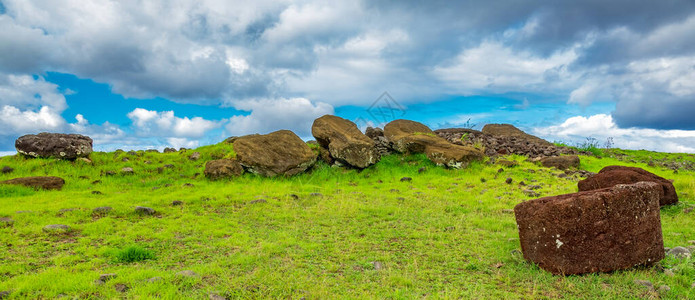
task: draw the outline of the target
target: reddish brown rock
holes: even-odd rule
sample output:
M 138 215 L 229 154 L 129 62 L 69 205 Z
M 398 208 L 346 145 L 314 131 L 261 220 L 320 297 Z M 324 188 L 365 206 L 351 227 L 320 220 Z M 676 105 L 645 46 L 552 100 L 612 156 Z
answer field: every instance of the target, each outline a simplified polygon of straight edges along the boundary
M 268 134 L 262 135 L 255 134 L 236 138 L 232 144 L 237 155 L 237 159 L 246 170 L 246 171 L 268 177 L 280 175 L 290 176 L 303 172 L 313 165 L 316 160 L 316 156 L 308 145 L 294 133 L 288 130 L 280 130 Z
M 661 187 L 660 206 L 674 204 L 678 202 L 678 197 L 674 185 L 668 180 L 640 168 L 635 167 L 617 166 L 608 166 L 601 169 L 598 174 L 578 182 L 578 187 L 579 191 L 586 191 L 610 187 L 619 184 L 630 184 L 642 181 L 646 181 L 658 183 Z
M 240 163 L 236 160 L 230 159 L 219 159 L 217 160 L 208 161 L 205 166 L 204 175 L 208 178 L 212 180 L 223 178 L 240 176 L 244 172 L 243 168 Z
M 559 156 L 545 157 L 540 159 L 540 163 L 544 166 L 550 168 L 554 167 L 560 170 L 563 170 L 571 168 L 580 168 L 580 160 L 578 156 L 574 155 L 568 155 L 566 156 Z
M 345 164 L 358 168 L 365 168 L 379 161 L 379 156 L 376 150 L 374 141 L 361 132 L 354 123 L 346 119 L 331 115 L 325 115 L 313 121 L 312 130 L 312 134 L 320 145 L 324 148 L 329 150 L 331 157 Z
M 39 177 L 25 177 L 12 179 L 4 181 L 0 181 L 0 184 L 6 184 L 23 185 L 28 187 L 32 187 L 36 189 L 56 190 L 60 190 L 65 183 L 64 179 L 59 177 L 45 176 L 41 176 Z
M 609 188 L 537 199 L 520 203 L 514 209 L 519 232 L 522 251 L 525 259 L 554 274 L 570 275 L 597 272 L 607 272 L 630 268 L 637 265 L 650 265 L 664 258 L 664 251 L 659 208 L 660 186 L 652 182 L 640 182 L 629 185 L 619 185 Z
M 425 125 L 417 122 L 406 120 L 395 120 L 385 125 L 384 130 L 384 135 L 393 145 L 394 150 L 403 153 L 425 153 L 429 159 L 436 164 L 452 168 L 460 168 L 465 166 L 472 161 L 483 159 L 484 155 L 482 151 L 473 147 L 457 145 L 450 143 L 446 140 L 438 136 L 429 128 Z

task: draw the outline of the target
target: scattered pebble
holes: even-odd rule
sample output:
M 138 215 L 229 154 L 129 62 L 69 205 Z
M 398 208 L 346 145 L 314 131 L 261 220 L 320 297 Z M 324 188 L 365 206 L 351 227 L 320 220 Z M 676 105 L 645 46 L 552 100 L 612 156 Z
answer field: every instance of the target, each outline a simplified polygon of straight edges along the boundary
M 124 293 L 128 291 L 129 289 L 130 288 L 126 285 L 121 283 L 119 283 L 115 285 L 114 288 L 117 292 Z
M 4 299 L 8 298 L 11 293 L 11 291 L 0 291 L 0 299 Z
M 420 167 L 422 168 L 418 169 L 418 173 L 422 173 L 426 171 L 426 168 L 424 167 Z
M 195 186 L 191 183 L 185 183 L 184 182 L 183 187 L 193 187 Z
M 3 217 L 1 218 L 0 219 L 0 228 L 8 227 L 12 227 L 15 221 L 8 217 Z
M 298 200 L 299 198 L 299 196 L 295 194 L 291 194 L 288 196 L 294 199 L 294 200 Z
M 250 204 L 266 203 L 267 203 L 267 200 L 265 199 L 255 199 L 257 200 L 253 200 L 248 203 Z
M 397 197 L 396 199 L 402 201 L 406 199 L 403 197 Z
M 176 200 L 172 201 L 171 205 L 174 206 L 179 206 L 185 204 L 181 201 L 179 200 Z
M 179 272 L 175 275 L 186 277 L 197 277 L 198 275 L 198 274 L 191 270 L 186 270 L 182 271 Z
M 129 158 L 125 157 L 123 159 L 122 157 L 122 162 L 128 162 L 129 160 Z
M 195 161 L 199 159 L 200 159 L 201 154 L 199 152 L 196 152 L 192 153 L 189 157 L 189 159 Z
M 412 181 L 412 178 L 408 177 L 403 177 L 399 180 L 402 182 L 408 182 Z
M 671 277 L 675 276 L 674 272 L 670 269 L 666 269 L 664 272 L 664 275 Z
M 375 270 L 382 270 L 383 268 L 383 264 L 381 262 L 375 261 L 373 262 L 372 263 L 372 264 Z
M 98 214 L 106 214 L 112 211 L 112 207 L 108 206 L 103 206 L 105 207 L 98 207 L 93 209 L 93 213 Z
M 134 174 L 134 169 L 131 167 L 125 167 L 121 169 L 121 173 L 125 175 L 129 175 Z
M 51 233 L 64 232 L 68 232 L 70 229 L 70 227 L 66 225 L 58 224 L 55 224 L 51 225 L 47 225 L 43 227 L 43 231 L 46 232 Z
M 151 215 L 155 214 L 156 211 L 154 209 L 147 207 L 138 206 L 135 208 L 135 212 L 141 214 L 147 215 Z
M 101 191 L 95 190 L 91 192 L 91 194 L 98 195 L 102 195 L 103 193 Z
M 513 180 L 512 178 L 508 178 L 504 181 L 508 184 L 510 184 L 514 181 Z
M 394 193 L 398 193 L 401 192 L 397 189 L 391 189 L 390 192 Z
M 527 190 L 523 190 L 523 193 L 528 196 L 531 197 L 539 197 L 540 195 L 540 194 L 532 190 L 526 189 Z
M 661 285 L 659 288 L 659 292 L 668 292 L 672 289 L 667 285 Z
M 644 286 L 651 290 L 654 288 L 653 283 L 647 280 L 635 280 L 634 283 L 640 285 Z
M 319 193 L 311 193 L 310 196 L 315 197 L 323 197 L 323 194 Z
M 486 181 L 486 179 L 484 178 L 480 178 L 480 181 L 483 183 L 487 182 Z
M 501 173 L 505 171 L 503 170 L 505 169 L 501 168 L 497 170 L 497 173 Z
M 689 249 L 682 247 L 678 246 L 680 247 L 675 247 L 667 252 L 667 255 L 673 256 L 677 258 L 683 258 L 687 259 L 691 257 L 691 253 Z
M 104 282 L 108 281 L 117 277 L 117 274 L 113 273 L 109 273 L 107 274 L 102 274 L 100 275 L 98 280 Z
M 209 295 L 209 299 L 212 300 L 226 300 L 226 298 L 215 293 L 210 293 Z
M 13 172 L 14 170 L 14 168 L 8 166 L 4 166 L 1 171 L 3 174 L 7 174 Z
M 117 174 L 115 173 L 117 172 L 113 171 L 109 170 L 111 171 L 105 171 L 104 175 L 105 174 L 107 176 L 112 176 Z
M 162 277 L 153 277 L 148 279 L 147 278 L 147 282 L 154 282 L 161 281 L 162 279 Z

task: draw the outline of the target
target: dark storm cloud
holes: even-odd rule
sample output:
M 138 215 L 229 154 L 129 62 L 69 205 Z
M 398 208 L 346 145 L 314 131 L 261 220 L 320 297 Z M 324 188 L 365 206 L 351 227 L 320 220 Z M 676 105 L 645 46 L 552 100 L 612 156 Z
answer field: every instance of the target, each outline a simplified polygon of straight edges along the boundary
M 452 91 L 442 90 L 444 86 L 467 86 L 453 79 L 467 78 L 471 73 L 491 82 L 489 93 L 544 93 L 569 97 L 572 91 L 585 88 L 584 98 L 572 102 L 583 103 L 610 98 L 618 103 L 614 116 L 620 125 L 667 128 L 692 127 L 681 115 L 695 106 L 695 89 L 687 84 L 675 87 L 673 80 L 692 77 L 695 71 L 671 67 L 655 68 L 653 60 L 695 57 L 695 1 L 599 0 L 567 1 L 513 0 L 491 1 L 348 1 L 285 3 L 263 1 L 210 4 L 198 1 L 134 2 L 97 2 L 87 12 L 85 6 L 37 1 L 2 1 L 0 23 L 5 30 L 0 31 L 0 73 L 39 74 L 48 71 L 61 71 L 111 84 L 115 92 L 134 97 L 163 97 L 182 102 L 228 103 L 246 99 L 308 94 L 326 101 L 344 97 L 347 92 L 388 88 L 401 89 L 412 98 L 434 98 Z M 489 60 L 489 66 L 500 66 L 499 70 L 469 70 L 460 58 L 471 49 L 495 50 L 507 56 L 477 58 Z M 649 109 L 650 101 L 663 101 L 659 113 Z M 524 80 L 515 85 L 513 80 L 541 73 L 541 79 Z M 461 75 L 444 77 L 431 72 L 438 69 Z M 571 59 L 560 59 L 562 52 L 574 55 Z M 465 64 L 476 57 L 468 55 Z M 653 95 L 648 102 L 642 95 Z M 403 38 L 392 38 L 402 32 Z

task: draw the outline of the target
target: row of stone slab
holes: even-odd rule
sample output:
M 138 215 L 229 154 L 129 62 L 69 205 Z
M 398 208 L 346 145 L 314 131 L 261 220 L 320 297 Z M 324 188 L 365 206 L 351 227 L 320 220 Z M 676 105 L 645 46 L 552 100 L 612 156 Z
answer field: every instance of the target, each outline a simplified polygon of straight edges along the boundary
M 205 173 L 208 178 L 216 178 L 240 174 L 247 171 L 265 176 L 292 175 L 303 172 L 315 163 L 317 155 L 310 147 L 291 131 L 282 130 L 263 135 L 257 134 L 231 138 L 225 142 L 232 143 L 237 158 L 212 161 L 207 163 Z M 346 119 L 331 115 L 325 115 L 315 120 L 312 126 L 312 134 L 315 138 L 319 147 L 319 157 L 355 168 L 365 168 L 376 163 L 381 159 L 376 149 L 374 141 L 359 130 L 356 124 Z M 395 150 L 402 153 L 425 153 L 435 164 L 451 168 L 460 168 L 475 160 L 481 160 L 484 156 L 481 150 L 471 147 L 452 144 L 437 135 L 428 127 L 420 123 L 407 120 L 394 120 L 384 126 L 384 136 L 392 143 Z
M 610 166 L 603 169 L 597 174 L 578 183 L 580 192 L 571 194 L 540 198 L 520 203 L 514 209 L 523 254 L 525 259 L 554 274 L 570 275 L 597 272 L 607 272 L 629 268 L 639 265 L 650 265 L 662 260 L 665 256 L 660 218 L 660 206 L 677 203 L 678 199 L 674 186 L 670 181 L 639 168 L 618 166 Z

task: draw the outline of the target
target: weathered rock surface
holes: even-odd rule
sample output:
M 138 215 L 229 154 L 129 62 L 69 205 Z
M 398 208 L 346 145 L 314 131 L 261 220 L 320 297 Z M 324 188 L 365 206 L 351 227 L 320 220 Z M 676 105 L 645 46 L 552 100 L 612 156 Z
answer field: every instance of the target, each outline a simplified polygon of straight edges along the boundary
M 316 156 L 306 143 L 299 138 L 296 134 L 288 130 L 282 130 L 263 135 L 250 135 L 237 138 L 233 143 L 234 149 L 237 155 L 237 159 L 247 171 L 269 177 L 280 175 L 290 176 L 303 172 L 314 164 L 316 160 Z
M 425 153 L 430 160 L 439 165 L 455 168 L 459 168 L 468 164 L 469 162 L 482 159 L 484 154 L 480 150 L 467 146 L 455 145 L 436 135 L 433 131 L 423 124 L 417 122 L 406 120 L 395 120 L 385 125 L 384 130 L 384 135 L 393 145 L 393 149 L 402 153 Z
M 512 154 L 523 155 L 532 158 L 551 156 L 558 156 L 562 154 L 573 155 L 579 154 L 579 152 L 570 148 L 556 146 L 545 141 L 539 142 L 535 139 L 531 138 L 527 138 L 522 135 L 515 134 L 509 135 L 501 135 L 485 133 L 477 130 L 462 128 L 450 128 L 435 130 L 436 134 L 454 144 L 461 145 L 479 145 L 483 147 L 487 156 L 491 156 Z
M 21 185 L 37 189 L 56 190 L 60 190 L 65 183 L 64 179 L 59 177 L 49 176 L 38 176 L 36 177 L 24 177 L 1 181 L 0 180 L 0 184 L 6 184 Z
M 92 139 L 84 135 L 72 134 L 48 133 L 44 133 L 25 135 L 18 138 L 15 142 L 15 146 L 18 152 L 24 155 L 34 157 L 53 157 L 63 159 L 75 159 L 79 157 L 87 157 L 92 151 Z
M 222 178 L 240 176 L 244 171 L 242 166 L 237 160 L 233 159 L 220 159 L 216 160 L 208 161 L 205 166 L 204 175 L 208 178 L 214 180 Z
M 526 133 L 521 130 L 510 124 L 487 124 L 482 128 L 482 133 L 483 133 L 495 136 L 512 137 L 535 144 L 548 146 L 552 144 L 551 143 L 535 136 Z
M 312 134 L 320 145 L 328 150 L 333 158 L 345 164 L 358 168 L 365 168 L 379 161 L 379 156 L 375 148 L 375 143 L 368 137 L 360 131 L 354 123 L 346 119 L 331 115 L 325 115 L 313 121 L 312 130 Z
M 563 170 L 573 168 L 580 168 L 580 160 L 578 156 L 574 155 L 567 155 L 565 156 L 554 156 L 541 158 L 540 161 L 541 165 L 549 168 L 554 167 L 560 170 Z
M 519 231 L 521 246 L 525 259 L 554 274 L 578 274 L 596 272 L 606 272 L 628 268 L 638 265 L 649 265 L 657 262 L 664 258 L 664 251 L 659 209 L 660 185 L 650 182 L 640 182 L 629 185 L 618 185 L 610 188 L 542 198 L 524 202 L 517 205 L 514 210 Z
M 602 169 L 595 175 L 578 182 L 578 187 L 579 191 L 586 191 L 610 187 L 619 184 L 630 184 L 642 181 L 646 181 L 658 183 L 661 187 L 661 196 L 659 202 L 661 206 L 678 203 L 678 197 L 673 183 L 666 179 L 649 172 L 643 169 L 635 167 L 617 166 L 607 166 Z
M 65 233 L 69 231 L 70 231 L 70 227 L 66 225 L 60 224 L 54 224 L 52 225 L 47 225 L 42 228 L 43 231 L 49 233 Z

